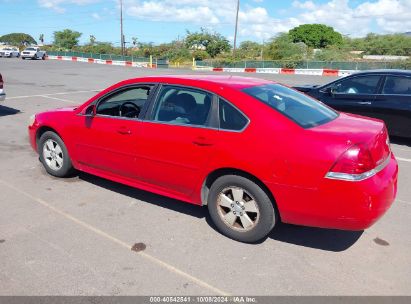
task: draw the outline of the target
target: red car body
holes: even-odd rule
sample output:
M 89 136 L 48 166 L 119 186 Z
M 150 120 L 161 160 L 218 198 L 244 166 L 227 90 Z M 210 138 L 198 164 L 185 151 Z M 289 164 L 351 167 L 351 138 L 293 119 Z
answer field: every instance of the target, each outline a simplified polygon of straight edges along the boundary
M 39 136 L 46 130 L 54 130 L 65 143 L 75 169 L 118 182 L 194 204 L 201 205 L 206 203 L 207 189 L 207 179 L 214 174 L 239 171 L 262 183 L 273 197 L 282 222 L 302 225 L 350 230 L 361 230 L 368 227 L 381 217 L 394 201 L 396 195 L 398 168 L 396 160 L 390 150 L 385 126 L 382 121 L 341 113 L 332 121 L 310 128 L 303 128 L 290 119 L 241 91 L 245 88 L 273 83 L 267 80 L 222 76 L 172 76 L 139 78 L 123 81 L 99 93 L 80 106 L 59 109 L 37 114 L 29 128 L 30 143 L 36 152 Z M 214 128 L 163 124 L 141 119 L 122 119 L 96 116 L 91 119 L 84 114 L 89 105 L 103 96 L 119 88 L 139 83 L 166 84 L 194 87 L 214 94 L 230 102 L 248 117 L 249 123 L 243 131 L 231 132 Z M 386 153 L 386 159 L 377 172 L 368 178 L 357 181 L 351 181 L 326 177 L 340 158 L 356 144 L 368 144 L 368 153 Z

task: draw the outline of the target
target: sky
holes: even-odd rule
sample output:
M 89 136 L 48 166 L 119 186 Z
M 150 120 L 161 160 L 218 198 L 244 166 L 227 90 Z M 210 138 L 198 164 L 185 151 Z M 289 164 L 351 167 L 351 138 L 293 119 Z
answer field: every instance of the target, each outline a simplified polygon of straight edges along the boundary
M 240 0 L 238 41 L 251 40 L 261 42 L 301 24 L 310 23 L 322 23 L 333 27 L 342 34 L 360 38 L 370 32 L 382 34 L 411 31 L 411 0 L 297 0 L 291 1 L 269 0 Z M 51 43 L 53 39 L 53 32 L 67 28 L 82 32 L 80 43 L 88 43 L 90 35 L 94 35 L 98 41 L 112 42 L 115 46 L 120 44 L 120 27 L 119 0 L 0 0 L 0 36 L 13 32 L 22 32 L 32 35 L 37 41 L 40 34 L 44 34 L 46 43 Z M 236 6 L 237 0 L 123 0 L 124 33 L 127 42 L 132 42 L 131 37 L 137 37 L 140 42 L 152 42 L 156 44 L 183 38 L 187 30 L 196 31 L 203 27 L 222 34 L 233 42 Z

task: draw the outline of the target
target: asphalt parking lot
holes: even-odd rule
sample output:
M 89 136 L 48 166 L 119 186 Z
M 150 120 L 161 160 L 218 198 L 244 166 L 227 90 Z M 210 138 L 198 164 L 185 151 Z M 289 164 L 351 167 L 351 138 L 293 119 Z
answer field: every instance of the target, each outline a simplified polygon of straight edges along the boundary
M 0 108 L 0 295 L 213 295 L 222 294 L 245 295 L 411 295 L 410 283 L 411 275 L 411 143 L 395 139 L 392 148 L 398 159 L 400 169 L 398 197 L 389 212 L 374 226 L 363 232 L 348 232 L 280 224 L 263 243 L 251 245 L 235 242 L 218 233 L 209 220 L 206 208 L 197 207 L 81 173 L 70 179 L 57 179 L 47 175 L 28 143 L 27 120 L 31 114 L 49 109 L 82 103 L 102 89 L 118 81 L 143 75 L 193 73 L 180 70 L 153 70 L 70 62 L 46 61 L 28 61 L 0 58 L 0 72 L 4 76 L 7 98 Z M 332 81 L 331 77 L 257 74 L 253 76 L 273 79 L 287 84 L 322 83 Z

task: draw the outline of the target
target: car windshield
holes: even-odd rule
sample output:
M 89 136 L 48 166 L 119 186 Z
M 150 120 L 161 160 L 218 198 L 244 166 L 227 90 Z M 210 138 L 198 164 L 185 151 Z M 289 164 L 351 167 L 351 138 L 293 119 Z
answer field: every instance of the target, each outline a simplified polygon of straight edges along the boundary
M 279 84 L 267 84 L 243 89 L 243 92 L 266 104 L 292 120 L 304 128 L 309 128 L 323 124 L 333 120 L 338 117 L 338 113 L 316 100 L 294 90 Z
M 27 48 L 26 51 L 35 51 L 35 49 L 33 48 Z
M 3 50 L 4 50 L 8 51 L 12 49 L 8 48 L 4 48 Z

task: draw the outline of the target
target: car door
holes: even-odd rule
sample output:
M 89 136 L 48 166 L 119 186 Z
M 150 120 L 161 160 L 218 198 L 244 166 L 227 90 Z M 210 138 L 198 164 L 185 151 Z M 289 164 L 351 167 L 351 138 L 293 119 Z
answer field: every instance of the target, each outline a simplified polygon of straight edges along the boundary
M 330 106 L 339 111 L 363 115 L 373 117 L 373 104 L 375 100 L 375 95 L 381 80 L 381 75 L 363 75 L 361 76 L 352 76 L 344 78 L 329 85 L 321 89 L 322 96 L 321 100 Z
M 139 130 L 141 123 L 139 117 L 148 105 L 151 95 L 153 89 L 153 85 L 137 85 L 121 88 L 103 97 L 96 102 L 96 112 L 94 116 L 84 115 L 80 116 L 80 123 L 78 126 L 77 138 L 75 147 L 78 161 L 83 165 L 102 171 L 108 174 L 121 176 L 127 178 L 138 179 L 138 168 L 135 155 L 139 142 L 137 140 Z
M 197 89 L 180 86 L 168 85 L 163 85 L 159 91 L 158 96 L 149 113 L 148 119 L 143 122 L 138 140 L 142 144 L 138 145 L 138 162 L 141 169 L 141 180 L 145 183 L 168 192 L 189 197 L 192 193 L 196 185 L 200 183 L 208 162 L 214 150 L 218 134 L 218 130 L 210 127 L 210 122 L 214 96 L 210 93 Z
M 374 103 L 374 107 L 375 117 L 384 120 L 389 131 L 390 135 L 394 135 L 406 137 L 411 137 L 411 77 L 391 75 L 387 75 L 384 79 L 380 92 L 376 95 L 376 99 Z

